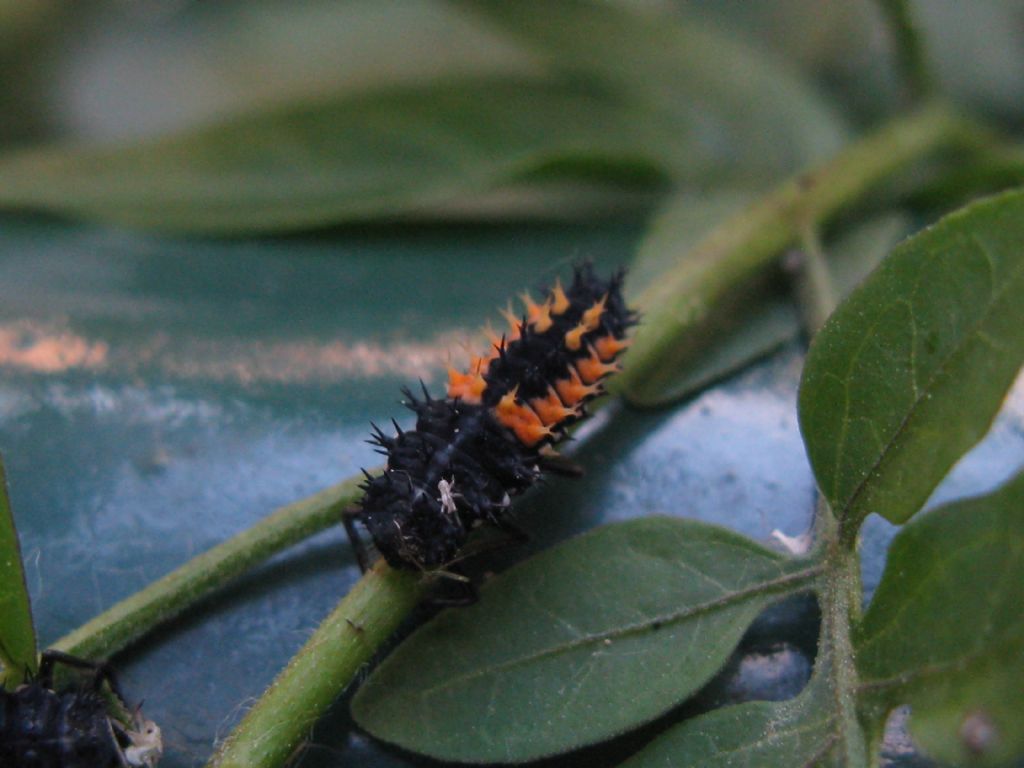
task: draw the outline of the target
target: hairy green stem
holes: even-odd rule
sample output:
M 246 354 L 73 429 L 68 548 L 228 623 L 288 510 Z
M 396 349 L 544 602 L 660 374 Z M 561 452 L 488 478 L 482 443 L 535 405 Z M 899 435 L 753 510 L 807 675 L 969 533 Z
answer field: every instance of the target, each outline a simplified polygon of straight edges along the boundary
M 370 660 L 380 645 L 390 636 L 419 600 L 427 582 L 417 574 L 393 570 L 380 560 L 357 584 L 325 620 L 257 702 L 226 741 L 222 743 L 208 765 L 212 768 L 274 768 L 283 764 L 299 748 L 317 719 L 347 686 L 360 668 Z
M 637 301 L 645 319 L 624 362 L 624 371 L 610 386 L 640 404 L 657 399 L 663 378 L 686 363 L 705 344 L 714 328 L 715 313 L 773 264 L 780 253 L 796 241 L 807 226 L 818 227 L 840 211 L 861 200 L 875 185 L 902 167 L 941 148 L 963 144 L 976 134 L 975 129 L 943 105 L 933 104 L 892 121 L 854 143 L 817 168 L 798 174 L 715 229 L 690 252 L 687 258 L 641 295 Z
M 840 736 L 839 753 L 843 766 L 868 766 L 868 739 L 859 719 L 857 702 L 858 680 L 852 638 L 853 625 L 860 614 L 861 593 L 859 571 L 860 564 L 856 549 L 849 549 L 833 538 L 827 556 L 823 590 L 820 594 L 822 617 L 822 641 L 829 649 L 830 671 L 837 715 L 837 725 Z
M 358 479 L 354 478 L 279 509 L 249 529 L 191 560 L 137 593 L 119 602 L 103 613 L 54 643 L 53 648 L 86 658 L 106 657 L 123 648 L 155 627 L 167 621 L 274 554 L 337 523 L 342 509 L 359 497 Z

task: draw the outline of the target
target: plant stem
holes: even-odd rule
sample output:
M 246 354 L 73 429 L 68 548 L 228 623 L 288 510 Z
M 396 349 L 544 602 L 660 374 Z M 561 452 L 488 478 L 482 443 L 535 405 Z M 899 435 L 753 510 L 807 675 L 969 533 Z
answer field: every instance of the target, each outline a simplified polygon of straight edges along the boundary
M 915 100 L 930 95 L 934 90 L 935 82 L 928 64 L 924 43 L 915 23 L 908 0 L 876 0 L 885 18 L 891 35 L 898 67 L 901 71 L 910 97 Z
M 624 362 L 624 373 L 612 380 L 610 388 L 641 404 L 656 398 L 661 386 L 660 376 L 670 375 L 703 346 L 713 330 L 713 313 L 775 262 L 776 257 L 809 226 L 818 227 L 843 209 L 859 201 L 877 183 L 909 163 L 942 148 L 970 141 L 978 130 L 941 104 L 932 104 L 890 122 L 851 145 L 820 166 L 792 178 L 715 229 L 690 252 L 687 258 L 638 298 L 644 321 Z
M 931 180 L 919 185 L 909 193 L 905 201 L 913 207 L 922 208 L 940 208 L 959 207 L 969 198 L 1003 190 L 1024 184 L 1024 147 L 1014 144 L 1002 137 L 995 135 L 989 140 L 972 149 L 966 158 L 960 153 L 949 167 L 939 171 Z
M 52 648 L 90 659 L 106 657 L 123 648 L 155 627 L 169 620 L 248 570 L 281 550 L 337 523 L 342 509 L 360 496 L 359 479 L 354 478 L 281 508 L 249 529 L 193 559 L 137 593 L 121 601 L 90 621 L 54 643 Z
M 861 596 L 858 555 L 855 549 L 849 549 L 833 538 L 827 555 L 823 590 L 820 594 L 822 617 L 822 643 L 828 647 L 831 666 L 832 689 L 835 700 L 839 738 L 839 753 L 843 765 L 860 766 L 868 764 L 867 747 L 868 741 L 858 717 L 857 700 L 858 679 L 852 642 L 853 622 L 859 617 Z
M 364 576 L 326 619 L 276 679 L 225 742 L 221 744 L 208 765 L 212 768 L 269 768 L 283 765 L 301 744 L 318 718 L 347 686 L 361 666 L 369 662 L 377 649 L 394 631 L 419 600 L 426 583 L 418 574 L 394 570 L 381 560 Z
M 834 310 L 837 303 L 836 290 L 816 228 L 809 225 L 801 234 L 802 250 L 794 253 L 792 266 L 795 271 L 794 288 L 801 317 L 805 338 L 810 342 Z M 787 264 L 791 261 L 787 255 Z

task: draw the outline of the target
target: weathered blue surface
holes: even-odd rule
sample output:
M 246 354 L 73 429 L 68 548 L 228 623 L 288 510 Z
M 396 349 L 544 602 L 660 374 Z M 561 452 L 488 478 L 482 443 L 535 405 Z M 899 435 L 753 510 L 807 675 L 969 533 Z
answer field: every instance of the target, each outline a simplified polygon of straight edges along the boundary
M 313 238 L 219 242 L 172 241 L 37 221 L 30 224 L 0 221 L 0 448 L 5 456 L 41 641 L 53 640 L 191 557 L 252 524 L 267 512 L 377 463 L 365 440 L 369 421 L 410 420 L 397 404 L 399 388 L 421 376 L 438 388 L 451 349 L 459 361 L 458 338 L 471 335 L 512 294 L 567 270 L 570 259 L 587 254 L 607 265 L 628 261 L 638 229 L 632 225 L 350 231 Z M 588 470 L 583 481 L 552 481 L 521 504 L 523 525 L 536 533 L 533 549 L 605 521 L 655 513 L 687 516 L 731 526 L 764 542 L 775 528 L 794 536 L 807 529 L 814 491 L 796 423 L 795 396 L 802 355 L 791 347 L 685 403 L 656 413 L 606 408 L 576 443 L 577 458 Z M 201 764 L 216 737 L 223 736 L 357 577 L 347 545 L 336 529 L 295 548 L 119 658 L 129 693 L 146 699 L 146 712 L 163 726 L 168 744 L 167 768 Z M 774 645 L 759 633 L 704 697 L 718 703 L 748 695 L 783 697 L 797 690 L 809 671 L 805 604 L 765 620 L 768 627 L 791 624 Z M 1009 474 L 1024 455 L 1024 401 L 1019 390 L 992 437 L 957 469 L 937 495 L 946 498 L 988 488 Z M 417 760 L 380 749 L 352 728 L 342 706 L 315 734 L 305 765 L 413 766 Z M 866 588 L 875 587 L 891 529 L 874 520 L 865 529 Z

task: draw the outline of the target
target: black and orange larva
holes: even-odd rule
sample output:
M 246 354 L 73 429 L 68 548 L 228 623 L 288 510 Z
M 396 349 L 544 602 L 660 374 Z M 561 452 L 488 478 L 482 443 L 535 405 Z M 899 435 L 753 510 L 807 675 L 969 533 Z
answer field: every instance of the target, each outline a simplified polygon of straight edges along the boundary
M 619 369 L 614 360 L 628 344 L 625 333 L 637 320 L 622 298 L 623 270 L 604 280 L 595 275 L 589 262 L 576 267 L 571 285 L 566 291 L 558 281 L 539 305 L 524 293 L 522 318 L 506 310 L 510 331 L 500 338 L 492 330 L 490 354 L 472 359 L 466 373 L 450 368 L 447 398 L 431 398 L 424 386 L 422 400 L 406 390 L 406 405 L 417 414 L 415 429 L 387 436 L 377 426 L 371 441 L 388 460 L 383 475 L 367 476 L 361 503 L 344 515 L 345 526 L 363 569 L 367 558 L 356 529 L 356 521 L 365 526 L 379 552 L 393 568 L 439 570 L 457 560 L 471 530 L 488 523 L 508 533 L 518 533 L 510 518 L 510 499 L 533 485 L 544 471 L 557 471 L 566 464 L 551 446 L 566 437 L 566 427 L 585 416 L 584 405 L 603 392 L 602 379 Z

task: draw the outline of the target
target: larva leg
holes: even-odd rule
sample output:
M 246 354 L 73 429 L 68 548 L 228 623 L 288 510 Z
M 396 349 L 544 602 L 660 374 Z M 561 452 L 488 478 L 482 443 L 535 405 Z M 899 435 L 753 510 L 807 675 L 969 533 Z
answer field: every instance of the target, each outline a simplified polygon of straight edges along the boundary
M 348 507 L 342 511 L 342 521 L 356 560 L 361 572 L 365 574 L 369 568 L 369 559 L 366 547 L 359 535 L 356 525 L 356 518 L 361 510 L 357 507 Z
M 99 691 L 105 681 L 116 696 L 123 701 L 123 697 L 113 668 L 106 662 L 95 662 L 52 649 L 41 652 L 38 678 L 39 682 L 50 689 L 53 685 L 53 674 L 54 666 L 58 663 L 68 667 L 89 671 L 93 673 L 93 689 Z

